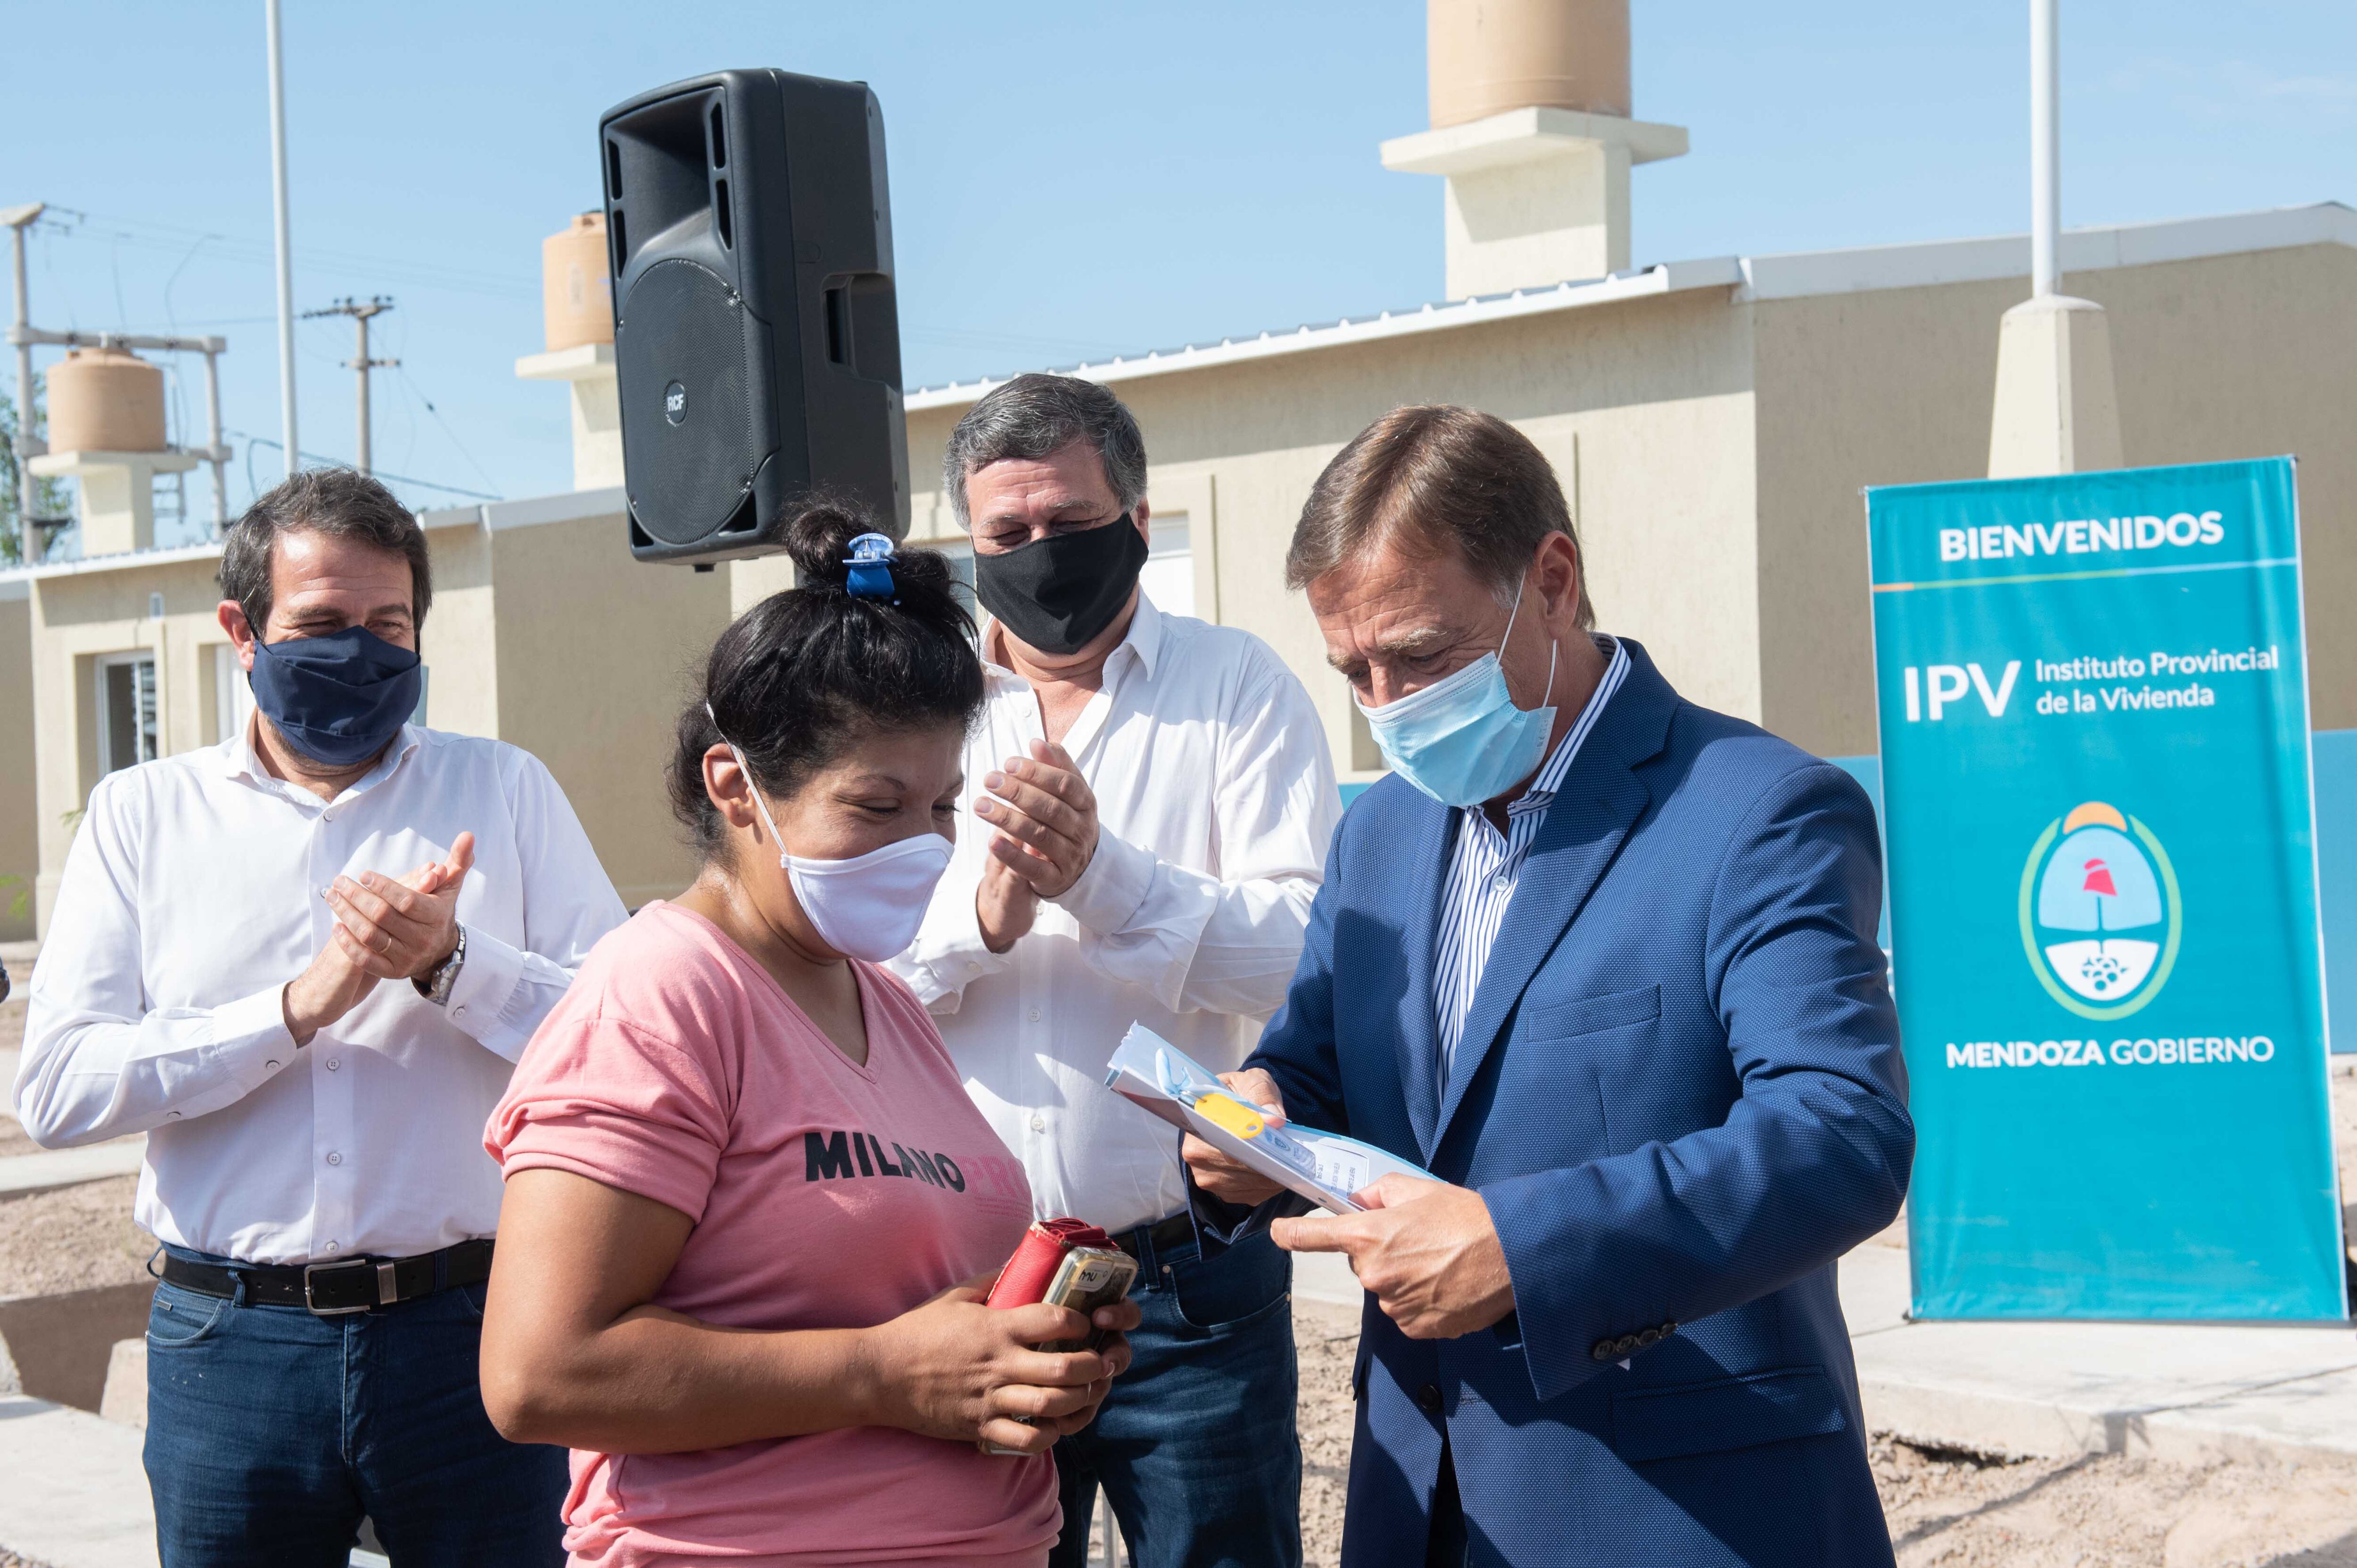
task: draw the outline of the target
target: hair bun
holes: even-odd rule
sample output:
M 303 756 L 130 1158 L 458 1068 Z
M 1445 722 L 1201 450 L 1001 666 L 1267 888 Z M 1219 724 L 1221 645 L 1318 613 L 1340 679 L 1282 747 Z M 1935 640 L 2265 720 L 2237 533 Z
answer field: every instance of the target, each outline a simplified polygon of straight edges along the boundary
M 786 527 L 784 545 L 797 570 L 799 581 L 807 586 L 821 584 L 845 585 L 848 575 L 846 561 L 851 540 L 864 533 L 882 531 L 866 507 L 847 498 L 821 494 L 805 499 Z

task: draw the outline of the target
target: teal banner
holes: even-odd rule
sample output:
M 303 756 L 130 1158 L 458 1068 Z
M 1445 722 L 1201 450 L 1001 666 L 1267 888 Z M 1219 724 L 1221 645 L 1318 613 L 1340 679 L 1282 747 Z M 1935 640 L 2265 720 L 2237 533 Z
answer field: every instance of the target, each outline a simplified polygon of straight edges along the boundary
M 2294 464 L 2285 459 L 1870 489 L 1867 493 L 1894 980 L 1920 1139 L 1908 1208 L 1916 1316 L 2326 1320 L 2348 1316 L 2331 1133 Z

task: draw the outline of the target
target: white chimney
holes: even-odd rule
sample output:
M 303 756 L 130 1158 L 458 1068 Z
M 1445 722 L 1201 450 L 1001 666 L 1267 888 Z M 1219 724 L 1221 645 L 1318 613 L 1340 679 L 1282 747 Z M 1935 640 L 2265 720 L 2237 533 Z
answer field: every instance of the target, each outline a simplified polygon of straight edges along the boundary
M 1634 165 L 1683 155 L 1689 149 L 1685 128 L 1631 119 L 1629 0 L 1427 0 L 1427 57 L 1431 130 L 1382 145 L 1386 168 L 1446 177 L 1447 295 L 1458 298 L 1599 277 L 1629 267 L 1630 168 Z

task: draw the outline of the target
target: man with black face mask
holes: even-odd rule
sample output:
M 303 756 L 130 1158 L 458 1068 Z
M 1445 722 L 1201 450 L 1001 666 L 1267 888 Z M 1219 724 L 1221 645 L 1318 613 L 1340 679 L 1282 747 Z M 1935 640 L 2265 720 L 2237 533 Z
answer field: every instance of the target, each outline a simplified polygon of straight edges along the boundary
M 501 1183 L 479 1140 L 517 1056 L 597 940 L 625 915 L 565 798 L 542 764 L 511 746 L 423 728 L 418 633 L 432 597 L 426 542 L 414 519 L 374 479 L 334 468 L 300 473 L 257 500 L 227 537 L 219 618 L 250 677 L 256 714 L 221 745 L 107 774 L 90 795 L 33 978 L 15 1107 L 28 1134 L 51 1148 L 148 1134 L 135 1216 L 165 1246 L 147 1340 L 147 1466 L 165 1568 L 275 1562 L 342 1562 L 365 1515 L 396 1564 L 561 1563 L 565 1452 L 505 1443 L 489 1423 L 477 1385 L 477 1349 Z
M 972 537 L 990 703 L 966 749 L 967 820 L 917 942 L 894 965 L 931 1007 L 970 1092 L 1027 1171 L 1041 1215 L 1073 1215 L 1103 1226 L 1140 1262 L 1133 1362 L 1090 1426 L 1056 1444 L 1065 1529 L 1050 1562 L 1061 1568 L 1086 1561 L 1093 1498 L 1103 1488 L 1140 1568 L 1244 1563 L 1287 1568 L 1299 1563 L 1296 1380 L 1286 1258 L 1261 1239 L 1202 1262 L 1173 1133 L 1103 1086 L 1107 1058 L 1137 1022 L 1216 1069 L 1237 1067 L 1279 1002 L 1298 957 L 1340 801 L 1320 721 L 1301 684 L 1265 644 L 1245 632 L 1166 612 L 1138 587 L 1152 527 L 1144 444 L 1131 413 L 1104 387 L 1074 379 L 1027 374 L 985 395 L 957 425 L 944 454 L 944 485 Z

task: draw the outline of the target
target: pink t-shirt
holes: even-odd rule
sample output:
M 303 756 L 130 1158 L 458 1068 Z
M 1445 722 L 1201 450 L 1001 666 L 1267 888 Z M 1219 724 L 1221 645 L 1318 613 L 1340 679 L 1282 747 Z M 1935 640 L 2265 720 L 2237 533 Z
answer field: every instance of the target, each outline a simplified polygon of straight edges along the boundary
M 851 1063 L 753 960 L 704 918 L 656 902 L 598 942 L 573 987 L 532 1038 L 485 1137 L 506 1174 L 536 1167 L 569 1171 L 677 1208 L 696 1222 L 654 1304 L 718 1326 L 773 1330 L 874 1326 L 1007 1259 L 1031 1218 L 1028 1181 L 971 1102 L 925 1008 L 886 970 L 856 962 L 869 1047 L 866 1067 Z M 1060 1520 L 1051 1459 L 986 1456 L 972 1445 L 887 1428 L 855 1428 L 701 1452 L 661 1455 L 574 1453 L 566 1542 L 576 1563 L 627 1568 L 725 1557 L 749 1563 L 1039 1563 Z

